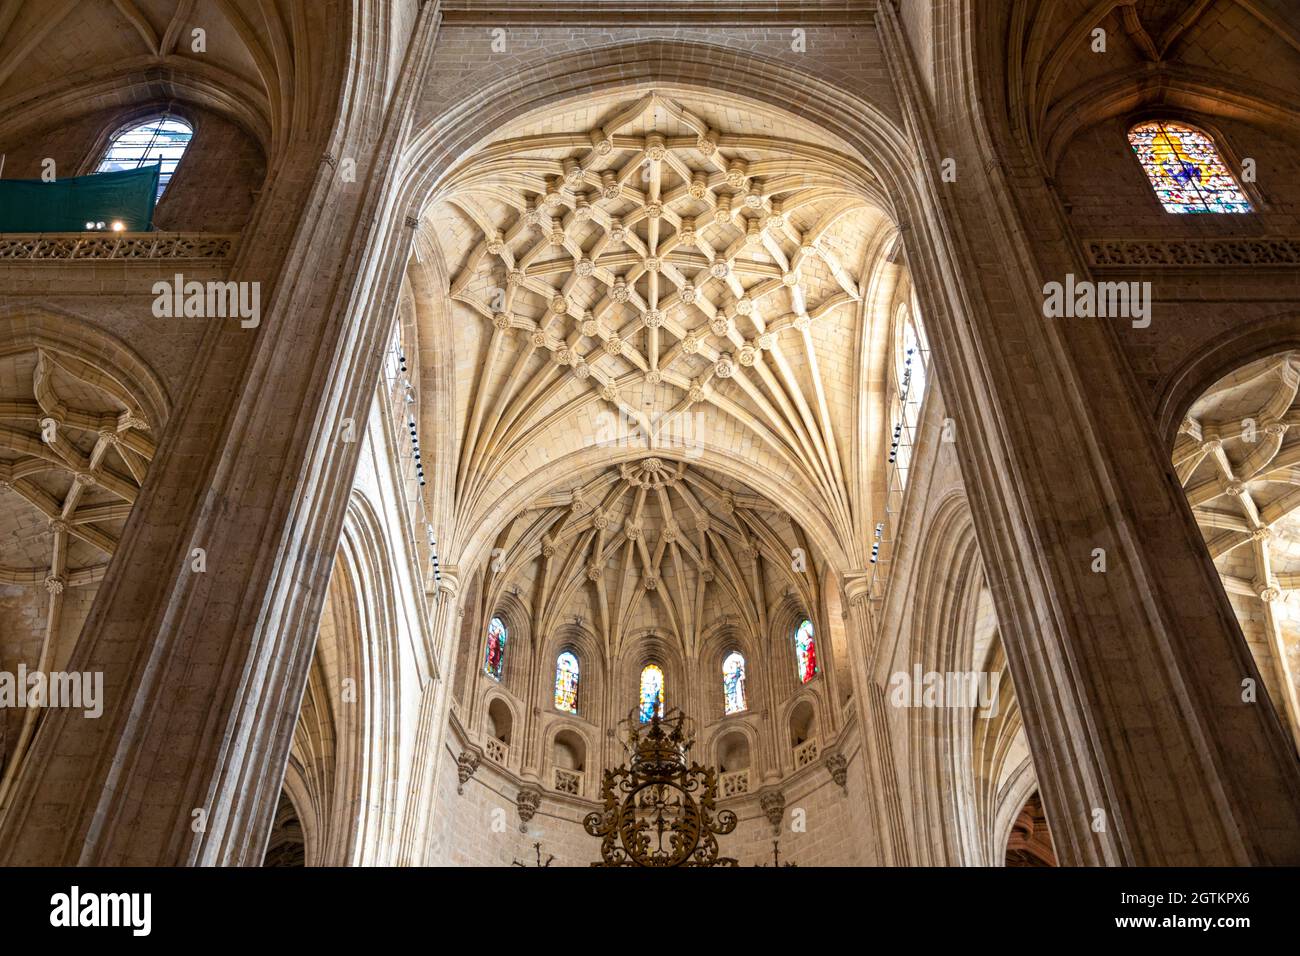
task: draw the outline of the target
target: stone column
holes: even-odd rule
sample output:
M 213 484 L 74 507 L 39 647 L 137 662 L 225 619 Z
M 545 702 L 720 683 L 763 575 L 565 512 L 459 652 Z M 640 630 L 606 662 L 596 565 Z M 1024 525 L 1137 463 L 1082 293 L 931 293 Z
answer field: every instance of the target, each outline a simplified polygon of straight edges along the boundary
M 849 578 L 844 589 L 849 615 L 848 624 L 850 653 L 855 691 L 854 699 L 860 725 L 867 784 L 872 800 L 873 865 L 906 865 L 909 861 L 905 820 L 883 689 L 874 679 L 874 635 L 869 608 L 870 575 L 858 573 Z
M 964 49 L 948 51 L 953 63 L 940 77 L 937 112 L 914 72 L 894 9 L 885 4 L 878 15 L 892 71 L 918 147 L 907 243 L 945 401 L 956 424 L 956 446 L 1056 849 L 1063 864 L 1218 865 L 1300 863 L 1300 766 L 1271 704 L 1242 702 L 1241 681 L 1257 671 L 1172 469 L 1170 458 L 1123 354 L 1121 338 L 1134 334 L 1127 319 L 1045 319 L 1044 282 L 1091 278 L 1064 214 L 1020 136 L 998 125 L 1001 92 L 971 73 Z M 943 183 L 938 172 L 945 157 L 956 162 L 957 182 Z M 1177 319 L 1157 308 L 1152 328 L 1172 329 Z M 1105 552 L 1105 572 L 1094 572 L 1097 548 Z
M 436 646 L 436 671 L 422 693 L 421 719 L 413 777 L 416 783 L 410 796 L 411 806 L 402 838 L 400 865 L 427 865 L 432 858 L 434 833 L 432 824 L 442 792 L 442 775 L 459 771 L 458 761 L 448 753 L 446 745 L 456 662 L 456 651 L 461 629 L 460 576 L 459 567 L 449 566 L 442 570 L 434 604 L 432 633 Z
M 395 159 L 433 41 L 436 4 L 424 7 L 404 63 L 389 63 L 382 3 L 365 2 L 356 18 L 333 20 L 337 45 L 317 50 L 310 91 L 301 93 L 229 279 L 261 283 L 262 317 L 255 331 L 212 319 L 190 375 L 68 669 L 104 672 L 106 707 L 99 721 L 66 711 L 51 713 L 34 740 L 29 772 L 19 781 L 0 827 L 0 863 L 7 865 L 259 865 L 278 797 L 291 737 L 312 656 L 318 620 L 361 443 L 344 441 L 343 419 L 364 420 L 380 368 L 381 345 L 393 315 L 407 233 L 393 199 Z M 205 549 L 206 572 L 192 571 L 193 548 Z M 356 160 L 356 180 L 340 174 L 339 158 Z M 330 126 L 337 110 L 344 125 Z

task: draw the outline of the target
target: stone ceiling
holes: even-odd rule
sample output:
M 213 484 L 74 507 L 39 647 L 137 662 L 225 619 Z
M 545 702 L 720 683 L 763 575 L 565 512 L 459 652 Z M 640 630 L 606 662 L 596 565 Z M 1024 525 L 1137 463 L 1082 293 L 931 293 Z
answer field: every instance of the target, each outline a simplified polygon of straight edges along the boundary
M 1300 400 L 1300 352 L 1293 351 L 1254 362 L 1220 381 L 1194 404 L 1182 426 L 1173 461 L 1225 586 L 1235 603 L 1244 602 L 1238 614 L 1250 638 L 1253 620 L 1262 617 L 1263 636 L 1273 655 L 1276 676 L 1293 728 L 1300 730 L 1296 705 L 1296 676 L 1300 658 Z
M 536 633 L 551 634 L 574 620 L 598 634 L 611 658 L 635 635 L 650 627 L 672 640 L 688 660 L 696 656 L 709 625 L 724 620 L 743 633 L 757 637 L 765 633 L 771 595 L 784 592 L 813 607 L 816 560 L 804 535 L 780 508 L 732 478 L 690 464 L 649 457 L 605 469 L 539 497 L 512 522 L 499 539 L 500 554 L 491 566 L 489 604 L 509 590 L 533 608 Z
M 268 153 L 273 155 L 295 125 L 320 122 L 312 113 L 311 93 L 327 80 L 332 68 L 330 7 L 321 1 L 303 5 L 289 0 L 5 0 L 0 3 L 0 122 L 52 123 L 95 107 L 123 109 L 136 99 L 153 104 L 160 100 L 202 102 L 238 120 L 258 136 Z M 122 92 L 125 81 L 132 84 L 126 97 Z
M 48 577 L 74 586 L 95 583 L 102 577 L 155 449 L 137 402 L 108 377 L 92 367 L 69 356 L 59 356 L 42 350 L 0 358 L 0 502 L 0 584 L 43 587 Z
M 21 663 L 44 674 L 59 668 L 72 649 L 92 599 L 112 557 L 155 450 L 140 404 L 119 382 L 91 364 L 67 354 L 37 348 L 0 354 L 0 667 L 14 669 Z M 41 710 L 31 707 L 0 712 L 0 803 L 5 799 Z
M 1300 50 L 1300 32 L 1290 0 L 1135 0 L 1099 4 L 1093 0 L 1056 0 L 1050 4 L 1034 0 L 1011 0 L 1007 7 L 1016 82 L 1009 91 L 1013 107 L 1020 111 L 1029 136 L 1043 145 L 1054 163 L 1078 131 L 1078 123 L 1096 119 L 1102 104 L 1124 116 L 1138 108 L 1165 107 L 1194 108 L 1185 88 L 1190 81 L 1205 83 L 1253 100 L 1256 107 L 1281 110 L 1280 116 L 1288 116 L 1300 90 L 1300 78 L 1276 67 Z M 1147 82 L 1157 64 L 1168 81 L 1152 85 Z M 1104 30 L 1105 51 L 1094 50 L 1094 30 Z
M 691 434 L 700 465 L 724 472 L 744 462 L 799 523 L 829 530 L 830 549 L 855 555 L 864 518 L 853 453 L 865 419 L 866 277 L 895 235 L 866 174 L 827 139 L 779 117 L 700 97 L 653 92 L 585 104 L 514 123 L 450 173 L 424 211 L 420 244 L 446 264 L 456 351 L 456 421 L 461 443 L 456 482 L 457 530 L 448 536 L 450 554 L 521 486 L 545 494 L 574 476 L 556 463 L 580 456 L 584 471 L 607 445 L 610 463 L 643 454 L 683 460 L 682 434 Z M 553 474 L 553 488 L 531 489 L 530 480 Z
M 52 0 L 44 3 L 4 3 L 0 11 L 0 101 L 12 95 L 27 95 L 39 88 L 91 70 L 111 70 L 143 58 L 161 61 L 173 59 L 190 61 L 253 84 L 258 74 L 254 53 L 241 35 L 241 26 L 251 35 L 257 17 L 251 5 L 229 0 Z M 206 30 L 206 52 L 198 53 L 192 49 L 192 31 L 197 27 Z

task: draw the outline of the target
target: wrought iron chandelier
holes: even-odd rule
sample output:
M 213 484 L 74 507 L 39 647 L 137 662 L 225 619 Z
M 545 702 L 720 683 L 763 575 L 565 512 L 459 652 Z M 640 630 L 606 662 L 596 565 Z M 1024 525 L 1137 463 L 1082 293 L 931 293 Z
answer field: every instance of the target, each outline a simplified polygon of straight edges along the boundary
M 537 860 L 536 867 L 541 868 L 549 868 L 555 858 L 553 854 L 549 854 L 546 861 L 543 863 L 541 858 L 542 850 L 542 844 L 537 842 L 533 844 L 535 851 Z M 527 868 L 528 864 L 522 862 L 517 860 L 513 860 L 511 865 L 514 866 Z
M 779 849 L 779 840 L 773 840 L 773 861 L 771 865 L 774 867 L 780 867 L 791 868 L 798 867 L 798 863 L 788 862 L 782 862 L 780 858 Z M 766 863 L 757 863 L 756 866 L 761 868 L 769 865 Z
M 661 717 L 657 708 L 648 723 L 642 724 L 634 711 L 627 720 L 630 764 L 604 772 L 601 793 L 604 809 L 587 815 L 583 825 L 590 835 L 602 837 L 600 866 L 681 867 L 738 866 L 735 858 L 720 857 L 717 836 L 731 833 L 737 826 L 737 815 L 729 810 L 716 810 L 717 772 L 693 762 L 687 764 L 687 753 L 695 740 L 687 718 L 676 708 Z

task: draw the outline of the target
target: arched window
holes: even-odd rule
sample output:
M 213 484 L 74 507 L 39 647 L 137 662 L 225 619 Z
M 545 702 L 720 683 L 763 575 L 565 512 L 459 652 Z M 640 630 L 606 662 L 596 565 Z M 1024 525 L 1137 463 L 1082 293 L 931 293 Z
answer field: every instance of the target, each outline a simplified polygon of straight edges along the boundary
M 926 392 L 929 350 L 923 329 L 915 316 L 914 310 L 901 304 L 895 318 L 895 391 L 890 410 L 891 441 L 888 463 L 896 466 L 900 485 L 905 484 L 920 416 L 921 404 Z
M 506 627 L 499 617 L 493 617 L 490 621 L 488 626 L 484 670 L 488 675 L 496 680 L 500 681 L 503 673 L 504 655 L 508 638 L 508 632 Z
M 907 309 L 904 314 L 900 314 L 901 324 L 901 339 L 898 351 L 898 379 L 900 396 L 907 402 L 913 402 L 919 404 L 925 393 L 927 381 L 928 348 L 924 339 L 924 334 L 911 309 Z
M 648 722 L 657 712 L 661 717 L 664 712 L 664 675 L 662 670 L 657 664 L 647 664 L 641 672 L 639 697 L 639 718 L 641 722 Z
M 746 710 L 745 682 L 746 678 L 744 658 L 738 651 L 734 651 L 724 659 L 722 668 L 723 674 L 724 712 L 728 715 Z
M 1158 198 L 1167 212 L 1176 214 L 1199 213 L 1247 213 L 1253 211 L 1250 202 L 1224 163 L 1211 137 L 1199 129 L 1175 122 L 1153 121 L 1138 124 L 1128 132 L 1129 141 Z
M 386 374 L 389 380 L 394 383 L 399 391 L 404 393 L 406 384 L 410 379 L 406 358 L 402 345 L 402 330 L 400 318 L 392 323 L 392 331 L 390 336 L 386 356 Z
M 110 140 L 108 147 L 95 172 L 100 173 L 135 169 L 155 164 L 161 166 L 156 200 L 161 198 L 193 136 L 192 126 L 177 117 L 165 115 L 132 125 L 114 135 Z
M 804 619 L 795 632 L 794 641 L 797 664 L 797 671 L 800 681 L 807 684 L 819 671 L 813 627 L 810 620 Z
M 558 655 L 555 674 L 554 705 L 557 710 L 577 714 L 577 697 L 579 681 L 579 663 L 577 658 L 571 651 L 567 650 Z

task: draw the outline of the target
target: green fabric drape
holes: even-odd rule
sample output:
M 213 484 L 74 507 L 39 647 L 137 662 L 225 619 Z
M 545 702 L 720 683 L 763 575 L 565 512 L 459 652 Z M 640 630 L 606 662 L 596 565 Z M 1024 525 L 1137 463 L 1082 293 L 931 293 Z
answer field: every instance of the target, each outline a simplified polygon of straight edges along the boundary
M 82 232 L 87 222 L 104 222 L 109 228 L 114 221 L 121 221 L 128 231 L 149 231 L 151 225 L 161 166 L 156 164 L 137 169 L 103 173 L 48 182 L 40 180 L 0 180 L 0 232 Z

